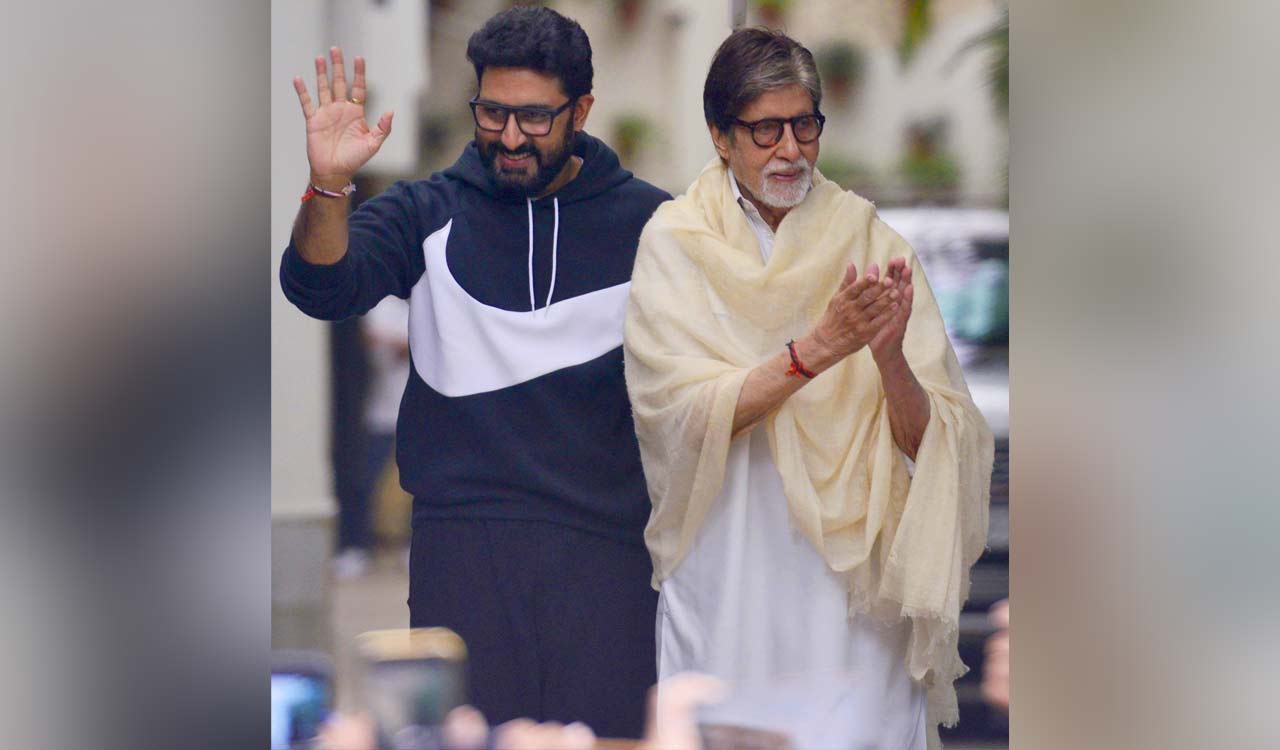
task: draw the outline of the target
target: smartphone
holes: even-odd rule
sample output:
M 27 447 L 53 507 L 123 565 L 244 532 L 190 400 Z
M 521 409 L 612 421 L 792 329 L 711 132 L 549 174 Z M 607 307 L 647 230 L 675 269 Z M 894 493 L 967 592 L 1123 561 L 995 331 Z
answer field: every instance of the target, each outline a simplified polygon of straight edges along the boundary
M 272 655 L 271 690 L 271 750 L 292 750 L 310 747 L 322 724 L 327 719 L 333 703 L 332 663 L 324 654 L 306 651 L 274 651 Z
M 379 749 L 384 750 L 431 750 L 442 746 L 440 728 L 446 714 L 467 701 L 466 669 L 467 651 L 462 638 L 447 628 L 429 628 L 371 631 L 357 636 L 356 643 L 361 662 L 363 698 L 377 725 Z

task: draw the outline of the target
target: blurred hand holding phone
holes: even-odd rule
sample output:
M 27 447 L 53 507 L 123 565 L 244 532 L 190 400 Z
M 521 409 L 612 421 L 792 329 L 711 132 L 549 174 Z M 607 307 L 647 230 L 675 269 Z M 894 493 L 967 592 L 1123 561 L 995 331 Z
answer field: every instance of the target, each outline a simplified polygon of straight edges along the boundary
M 271 696 L 271 750 L 291 750 L 310 747 L 310 741 L 317 736 L 332 707 L 332 664 L 326 656 L 317 652 L 295 651 L 277 651 L 272 654 Z
M 463 639 L 446 627 L 373 631 L 358 635 L 356 643 L 361 665 L 362 698 L 375 724 L 379 750 L 437 750 L 446 746 L 442 729 L 446 715 L 452 710 L 464 705 L 467 699 L 466 671 L 467 651 Z

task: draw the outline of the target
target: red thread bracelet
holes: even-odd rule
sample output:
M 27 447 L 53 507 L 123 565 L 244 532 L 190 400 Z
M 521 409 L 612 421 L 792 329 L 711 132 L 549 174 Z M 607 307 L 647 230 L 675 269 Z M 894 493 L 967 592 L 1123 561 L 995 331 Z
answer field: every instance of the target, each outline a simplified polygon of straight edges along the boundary
M 816 374 L 806 369 L 805 369 L 796 352 L 794 339 L 787 342 L 787 347 L 792 363 L 791 367 L 785 372 L 788 376 L 800 374 L 809 379 L 815 378 Z
M 307 191 L 301 197 L 301 201 L 305 201 L 317 195 L 334 198 L 341 198 L 346 197 L 357 190 L 354 183 L 349 182 L 340 192 L 336 192 L 325 190 L 317 186 L 313 183 L 309 183 Z

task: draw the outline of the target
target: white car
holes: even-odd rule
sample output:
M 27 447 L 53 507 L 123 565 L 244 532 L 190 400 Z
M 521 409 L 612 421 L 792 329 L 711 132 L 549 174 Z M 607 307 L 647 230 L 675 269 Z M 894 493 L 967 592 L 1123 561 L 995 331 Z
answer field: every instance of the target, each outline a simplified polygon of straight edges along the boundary
M 878 211 L 879 217 L 907 240 L 915 250 L 928 277 L 976 404 L 986 417 L 997 438 L 1007 438 L 1009 427 L 1008 385 L 1008 288 L 1009 216 L 1004 210 L 942 207 L 885 208 Z

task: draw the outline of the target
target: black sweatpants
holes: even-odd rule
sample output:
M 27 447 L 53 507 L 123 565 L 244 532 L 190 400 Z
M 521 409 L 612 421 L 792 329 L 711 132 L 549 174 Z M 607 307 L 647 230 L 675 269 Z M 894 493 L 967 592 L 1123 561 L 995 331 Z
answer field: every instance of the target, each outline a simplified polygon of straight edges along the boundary
M 468 649 L 470 700 L 493 725 L 522 716 L 541 721 L 584 721 L 601 737 L 641 737 L 647 690 L 656 681 L 655 624 L 657 593 L 650 588 L 651 564 L 646 549 L 548 522 L 415 519 L 412 533 L 409 606 L 411 627 L 446 626 L 461 635 Z

